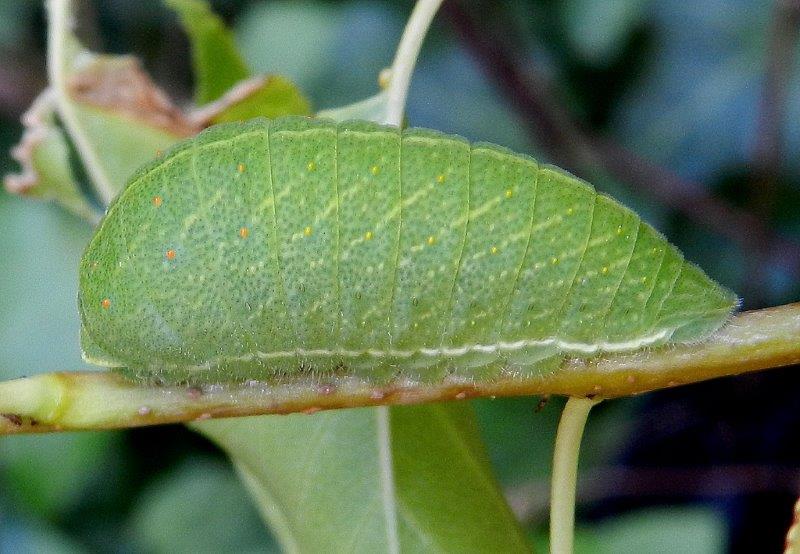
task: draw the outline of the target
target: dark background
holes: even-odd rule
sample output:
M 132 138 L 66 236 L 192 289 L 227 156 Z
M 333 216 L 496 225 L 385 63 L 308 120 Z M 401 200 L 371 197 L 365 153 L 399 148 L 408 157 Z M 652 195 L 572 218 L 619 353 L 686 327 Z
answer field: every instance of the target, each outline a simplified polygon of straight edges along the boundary
M 425 45 L 412 86 L 407 112 L 410 123 L 498 143 L 565 167 L 635 209 L 711 275 L 740 294 L 747 310 L 800 299 L 800 69 L 797 58 L 800 6 L 794 1 L 644 0 L 533 0 L 510 2 L 446 2 Z M 584 443 L 579 498 L 579 552 L 780 552 L 800 485 L 800 410 L 795 367 L 603 403 L 592 414 Z M 0 439 L 0 552 L 100 552 L 261 551 L 275 548 L 232 470 L 212 445 L 179 425 L 119 432 L 13 437 Z M 374 0 L 281 2 L 228 0 L 212 2 L 233 28 L 250 65 L 258 71 L 282 73 L 294 79 L 320 110 L 374 94 L 378 72 L 389 64 L 412 3 Z M 0 378 L 86 367 L 79 357 L 76 297 L 77 260 L 92 231 L 88 225 L 56 207 L 0 193 Z M 514 507 L 538 544 L 546 530 L 549 460 L 561 401 L 554 399 L 536 414 L 537 398 L 475 402 L 498 475 Z M 98 0 L 84 3 L 82 18 L 88 44 L 98 50 L 139 55 L 158 83 L 183 105 L 190 102 L 192 87 L 186 39 L 173 16 L 157 1 Z M 12 0 L 0 3 L 0 171 L 17 169 L 6 153 L 20 135 L 19 117 L 45 84 L 45 17 L 41 1 Z

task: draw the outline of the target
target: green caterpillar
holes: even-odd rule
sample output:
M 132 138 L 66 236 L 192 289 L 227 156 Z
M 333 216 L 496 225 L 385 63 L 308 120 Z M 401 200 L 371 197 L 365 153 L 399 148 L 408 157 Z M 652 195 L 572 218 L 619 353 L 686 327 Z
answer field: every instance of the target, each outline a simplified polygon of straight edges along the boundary
M 168 381 L 213 382 L 333 373 L 379 379 L 401 376 L 435 380 L 454 372 L 473 379 L 554 370 L 566 356 L 587 358 L 603 352 L 626 352 L 670 342 L 700 341 L 723 324 L 737 305 L 737 297 L 712 281 L 635 214 L 566 172 L 490 144 L 471 144 L 459 138 L 421 129 L 404 130 L 358 121 L 344 123 L 293 117 L 270 121 L 262 119 L 213 127 L 182 143 L 134 175 L 101 224 L 81 261 L 79 301 L 84 359 L 103 366 L 125 368 L 140 378 Z

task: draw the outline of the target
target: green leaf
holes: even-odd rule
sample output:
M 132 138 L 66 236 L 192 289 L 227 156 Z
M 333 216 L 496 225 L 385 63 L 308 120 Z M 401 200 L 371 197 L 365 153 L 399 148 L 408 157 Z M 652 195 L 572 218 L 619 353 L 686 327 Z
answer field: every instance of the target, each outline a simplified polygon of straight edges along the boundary
M 56 125 L 52 91 L 46 90 L 37 99 L 23 117 L 26 130 L 20 142 L 12 151 L 12 156 L 22 165 L 22 172 L 14 175 L 7 175 L 5 179 L 6 188 L 10 192 L 45 200 L 55 201 L 73 213 L 92 222 L 99 221 L 100 214 L 92 207 L 83 194 L 70 164 L 68 142 L 62 129 Z
M 611 63 L 623 47 L 625 41 L 636 26 L 642 22 L 648 0 L 617 0 L 610 2 L 598 2 L 594 0 L 567 0 L 561 4 L 562 15 L 567 38 L 580 55 L 588 62 L 600 65 Z
M 388 95 L 384 89 L 375 95 L 354 103 L 339 107 L 320 111 L 317 116 L 321 117 L 341 121 L 356 119 L 362 119 L 372 121 L 384 121 L 388 110 Z
M 276 546 L 264 528 L 256 510 L 242 499 L 247 493 L 231 469 L 209 461 L 192 461 L 161 477 L 146 489 L 134 509 L 131 525 L 134 534 L 143 550 L 147 552 L 252 552 L 277 552 Z
M 724 519 L 719 513 L 711 509 L 700 507 L 670 507 L 646 509 L 623 515 L 590 527 L 579 527 L 576 538 L 576 554 L 611 554 L 621 552 L 635 552 L 639 554 L 657 554 L 665 552 L 700 553 L 725 552 L 727 531 Z
M 224 107 L 208 117 L 210 123 L 219 123 L 235 121 L 242 121 L 260 116 L 270 118 L 275 118 L 288 115 L 311 115 L 311 108 L 309 102 L 292 82 L 282 76 L 270 76 L 248 81 L 232 90 L 224 99 Z M 212 111 L 217 108 L 212 105 Z
M 420 406 L 330 411 L 316 414 L 220 420 L 196 423 L 192 426 L 219 444 L 232 458 L 267 520 L 271 523 L 286 552 L 526 552 L 529 548 L 493 478 L 478 433 L 471 408 L 465 404 L 437 404 Z
M 183 26 L 189 37 L 191 44 L 195 81 L 195 101 L 201 105 L 216 100 L 237 83 L 250 75 L 250 71 L 239 52 L 232 34 L 219 17 L 213 13 L 205 0 L 164 0 L 165 4 L 177 13 Z
M 107 433 L 20 436 L 4 442 L 0 453 L 0 472 L 3 490 L 19 504 L 24 504 L 29 511 L 43 518 L 52 518 L 78 505 L 87 494 L 97 495 L 102 482 L 109 479 L 109 453 L 113 451 L 119 439 L 119 434 Z M 91 466 L 95 471 L 86 471 Z

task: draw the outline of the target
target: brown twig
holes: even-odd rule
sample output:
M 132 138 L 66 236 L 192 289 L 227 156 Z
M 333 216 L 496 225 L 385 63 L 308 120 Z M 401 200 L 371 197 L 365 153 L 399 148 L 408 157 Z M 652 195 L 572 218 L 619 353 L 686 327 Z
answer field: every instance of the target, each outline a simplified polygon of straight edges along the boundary
M 800 244 L 779 236 L 757 216 L 709 194 L 700 185 L 692 183 L 665 169 L 644 159 L 609 139 L 595 135 L 581 128 L 548 91 L 548 82 L 528 64 L 523 70 L 523 63 L 507 39 L 487 31 L 482 26 L 483 20 L 473 16 L 464 1 L 452 0 L 445 4 L 444 10 L 456 31 L 508 98 L 512 105 L 522 116 L 532 135 L 554 162 L 578 173 L 596 173 L 599 167 L 619 181 L 644 194 L 648 194 L 692 221 L 734 241 L 748 252 L 767 244 L 771 259 L 778 258 L 795 275 L 800 274 Z
M 431 402 L 482 397 L 554 394 L 611 398 L 800 362 L 800 303 L 736 315 L 730 323 L 701 344 L 672 346 L 626 354 L 607 355 L 591 359 L 568 359 L 553 373 L 510 376 L 481 380 L 455 376 L 434 383 L 422 383 L 403 379 L 381 384 L 352 377 L 332 375 L 327 377 L 300 375 L 281 382 L 263 382 L 195 387 L 140 385 L 111 372 L 66 372 L 47 374 L 0 383 L 0 430 L 0 434 L 112 428 L 182 422 L 208 418 L 298 412 L 310 413 L 324 409 Z

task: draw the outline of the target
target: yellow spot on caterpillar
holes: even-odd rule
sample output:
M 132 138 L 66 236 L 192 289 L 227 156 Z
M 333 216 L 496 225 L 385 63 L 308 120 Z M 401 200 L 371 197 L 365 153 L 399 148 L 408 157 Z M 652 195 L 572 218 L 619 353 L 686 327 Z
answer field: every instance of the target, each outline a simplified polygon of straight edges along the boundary
M 370 172 L 371 172 L 373 176 L 377 176 L 380 172 L 380 167 L 376 165 L 374 165 L 370 168 Z
M 645 284 L 647 282 L 648 278 L 645 276 L 640 279 L 640 280 L 642 284 Z
M 601 274 L 606 275 L 609 273 L 609 268 L 606 266 L 604 266 L 601 270 Z
M 246 239 L 249 235 L 249 229 L 246 227 L 241 227 L 239 230 L 239 235 L 242 239 Z
M 498 250 L 499 249 L 495 246 L 492 246 L 490 250 L 491 254 L 497 254 Z
M 512 189 L 507 189 L 505 192 L 505 197 L 508 199 L 512 198 L 514 193 Z
M 239 163 L 237 166 L 237 170 L 239 174 L 244 173 L 245 169 L 245 165 L 243 163 Z
M 559 263 L 559 259 L 557 257 L 553 257 L 551 260 L 551 264 L 553 265 L 557 265 Z
M 162 197 L 157 195 L 152 198 L 152 203 L 154 207 L 159 207 L 162 205 L 163 201 Z
M 105 298 L 101 301 L 101 305 L 103 309 L 109 309 L 111 305 L 111 301 L 109 298 Z
M 446 176 L 443 174 L 439 174 L 436 178 L 436 182 L 439 184 L 443 184 L 445 181 L 446 180 Z
M 621 225 L 617 227 L 616 233 L 617 235 L 621 235 L 623 231 L 623 227 Z
M 310 172 L 312 172 L 316 170 L 317 166 L 315 162 L 313 161 L 309 161 L 307 165 L 307 170 Z
M 568 216 L 571 215 L 573 215 L 574 211 L 574 209 L 570 207 L 571 208 L 568 208 L 566 212 Z
M 470 324 L 471 326 L 475 326 L 476 325 L 476 321 L 475 320 L 471 320 Z
M 175 250 L 171 249 L 170 249 L 168 250 L 167 250 L 165 255 L 167 260 L 169 260 L 171 261 L 175 259 L 176 255 L 176 254 Z
M 427 244 L 429 245 L 434 245 L 436 240 L 434 236 L 429 236 L 427 239 Z
M 373 232 L 371 231 L 367 231 L 369 232 L 366 232 L 364 237 L 366 241 L 367 240 L 372 240 L 373 236 Z
M 303 234 L 307 237 L 312 235 L 312 228 L 309 226 L 308 226 L 304 228 Z

